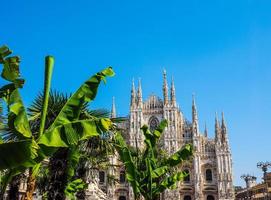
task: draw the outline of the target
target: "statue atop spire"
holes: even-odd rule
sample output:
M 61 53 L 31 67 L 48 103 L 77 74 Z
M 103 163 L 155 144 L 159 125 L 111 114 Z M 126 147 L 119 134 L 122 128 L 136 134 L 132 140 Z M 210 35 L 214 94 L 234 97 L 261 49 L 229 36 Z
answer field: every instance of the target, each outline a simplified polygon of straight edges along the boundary
M 171 89 L 171 102 L 172 106 L 176 107 L 176 99 L 175 88 L 173 76 L 172 75 Z
M 112 99 L 112 103 L 111 114 L 111 118 L 116 118 L 116 109 L 115 102 L 115 98 L 113 95 Z
M 167 78 L 166 71 L 164 68 L 163 73 L 163 89 L 164 103 L 166 105 L 168 105 L 168 91 Z

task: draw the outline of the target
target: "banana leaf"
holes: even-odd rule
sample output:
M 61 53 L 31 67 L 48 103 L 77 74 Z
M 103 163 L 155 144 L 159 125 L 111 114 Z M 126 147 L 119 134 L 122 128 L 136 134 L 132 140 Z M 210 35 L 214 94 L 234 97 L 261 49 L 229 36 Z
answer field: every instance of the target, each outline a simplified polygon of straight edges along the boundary
M 26 167 L 34 165 L 36 163 L 32 160 L 34 159 L 38 156 L 37 154 L 38 146 L 35 142 L 34 140 L 28 139 L 30 140 L 26 140 L 14 142 L 2 143 L 0 146 L 0 170 L 7 169 L 13 169 L 22 166 Z
M 99 85 L 102 80 L 105 81 L 105 79 L 108 75 L 110 77 L 114 75 L 114 72 L 111 67 L 109 67 L 96 74 L 86 81 L 69 99 L 62 109 L 49 129 L 53 129 L 58 126 L 64 123 L 70 122 L 78 119 L 79 118 L 80 110 L 86 102 L 91 102 L 96 96 L 98 88 Z
M 50 129 L 44 133 L 39 141 L 39 144 L 41 144 L 45 145 L 49 147 L 69 147 L 70 145 L 74 145 L 78 143 L 78 141 L 90 138 L 90 137 L 97 136 L 104 132 L 109 131 L 110 128 L 112 124 L 111 120 L 104 118 L 106 119 L 92 120 L 76 120 L 72 122 L 64 123 L 58 126 L 53 129 Z
M 15 89 L 11 94 L 9 97 L 7 102 L 8 104 L 9 109 L 8 120 L 9 129 L 12 130 L 13 134 L 15 134 L 20 138 L 30 138 L 33 136 L 32 135 L 27 117 L 26 111 L 20 96 L 18 89 Z
M 155 186 L 153 191 L 154 195 L 155 196 L 163 192 L 167 189 L 175 189 L 177 185 L 178 182 L 182 180 L 183 180 L 183 179 L 187 174 L 184 172 L 178 172 L 166 178 L 158 185 Z
M 4 62 L 4 58 L 11 54 L 12 52 L 8 47 L 4 45 L 5 46 L 0 47 L 0 64 L 3 64 Z

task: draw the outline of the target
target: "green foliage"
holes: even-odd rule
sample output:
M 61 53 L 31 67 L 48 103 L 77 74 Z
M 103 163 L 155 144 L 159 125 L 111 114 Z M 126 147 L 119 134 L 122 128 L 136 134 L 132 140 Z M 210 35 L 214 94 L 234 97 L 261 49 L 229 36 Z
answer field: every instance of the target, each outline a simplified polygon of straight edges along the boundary
M 76 200 L 76 196 L 75 195 L 76 193 L 81 191 L 87 188 L 87 184 L 81 179 L 76 179 L 72 181 L 70 181 L 65 190 L 65 194 L 68 199 L 72 200 Z
M 29 167 L 35 164 L 34 160 L 37 156 L 37 152 L 38 146 L 34 141 L 30 139 L 31 140 L 24 140 L 11 142 L 5 143 L 0 144 L 0 158 L 1 156 L 0 163 L 0 170 L 7 169 L 11 169 L 16 168 L 20 166 Z
M 126 144 L 125 140 L 121 134 L 117 133 L 115 137 L 116 149 L 119 152 L 120 160 L 124 163 L 126 171 L 126 178 L 131 185 L 133 189 L 136 200 L 141 194 L 146 200 L 152 200 L 156 199 L 159 195 L 161 193 L 167 189 L 171 189 L 177 186 L 177 183 L 183 179 L 186 175 L 186 173 L 181 171 L 173 172 L 172 173 L 172 169 L 191 157 L 193 153 L 192 146 L 189 144 L 186 145 L 181 149 L 172 155 L 166 158 L 160 159 L 158 144 L 158 142 L 167 124 L 166 120 L 163 120 L 157 129 L 151 132 L 145 124 L 141 129 L 145 137 L 144 144 L 145 142 L 145 147 L 143 150 L 137 149 L 135 150 Z
M 30 128 L 29 122 L 23 102 L 20 96 L 19 89 L 23 87 L 24 81 L 20 76 L 20 70 L 19 66 L 20 60 L 18 56 L 10 56 L 12 52 L 8 47 L 2 46 L 0 49 L 0 62 L 3 66 L 1 77 L 9 83 L 0 88 L 0 99 L 4 100 L 7 106 L 8 113 L 7 126 L 13 139 L 6 141 L 0 141 L 0 170 L 9 169 L 11 175 L 19 171 L 23 171 L 28 167 L 33 167 L 33 176 L 39 169 L 39 163 L 45 158 L 53 155 L 59 147 L 69 147 L 77 145 L 79 141 L 101 134 L 110 130 L 112 126 L 111 120 L 107 118 L 79 120 L 79 116 L 81 111 L 87 103 L 93 101 L 96 96 L 99 85 L 101 81 L 105 82 L 106 78 L 114 75 L 113 68 L 109 67 L 96 74 L 83 83 L 80 87 L 67 101 L 48 129 L 45 129 L 46 116 L 47 112 L 49 96 L 50 84 L 52 74 L 53 62 L 53 56 L 46 57 L 45 64 L 45 84 L 42 105 L 42 111 L 40 120 L 38 137 L 35 137 Z
M 47 187 L 49 179 L 49 173 L 48 164 L 46 163 L 42 163 L 40 168 L 39 172 L 36 177 L 36 187 L 40 194 L 45 194 L 47 191 Z

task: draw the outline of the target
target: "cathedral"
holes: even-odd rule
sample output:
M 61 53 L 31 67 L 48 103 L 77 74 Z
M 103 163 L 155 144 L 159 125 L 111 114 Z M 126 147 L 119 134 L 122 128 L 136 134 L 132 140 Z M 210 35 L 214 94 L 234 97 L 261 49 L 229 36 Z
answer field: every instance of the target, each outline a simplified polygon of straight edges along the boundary
M 172 154 L 181 148 L 184 144 L 189 143 L 193 144 L 194 148 L 194 155 L 192 161 L 188 161 L 182 164 L 181 169 L 186 171 L 189 175 L 179 184 L 177 189 L 165 191 L 161 196 L 161 200 L 233 200 L 234 196 L 232 162 L 231 152 L 229 144 L 228 133 L 223 113 L 221 120 L 215 117 L 215 138 L 208 138 L 208 132 L 206 126 L 203 133 L 199 130 L 199 126 L 197 109 L 194 97 L 192 103 L 192 117 L 191 121 L 187 120 L 177 105 L 174 82 L 172 80 L 170 88 L 168 87 L 166 71 L 163 72 L 163 99 L 151 94 L 147 100 L 143 100 L 142 93 L 142 89 L 140 79 L 136 90 L 134 83 L 132 83 L 130 108 L 130 112 L 127 120 L 120 127 L 125 131 L 127 142 L 132 146 L 138 145 L 142 147 L 144 142 L 144 136 L 141 132 L 140 128 L 145 124 L 149 126 L 151 130 L 155 129 L 162 119 L 168 120 L 168 126 L 165 130 L 161 140 L 163 148 L 170 154 Z M 99 172 L 99 187 L 108 195 L 109 199 L 116 200 L 133 200 L 133 193 L 131 188 L 125 179 L 125 170 L 123 166 L 116 157 L 111 157 L 111 161 L 114 166 L 118 166 L 117 170 L 114 168 Z M 108 184 L 109 176 L 113 175 L 119 179 L 118 184 Z M 112 117 L 116 117 L 116 109 L 113 100 L 112 111 Z

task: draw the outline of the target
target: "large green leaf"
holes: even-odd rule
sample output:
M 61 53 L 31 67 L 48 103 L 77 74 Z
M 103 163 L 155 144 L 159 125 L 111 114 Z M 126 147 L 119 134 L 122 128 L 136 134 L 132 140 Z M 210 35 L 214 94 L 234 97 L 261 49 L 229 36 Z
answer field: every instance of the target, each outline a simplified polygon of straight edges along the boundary
M 96 120 L 79 120 L 79 116 L 82 108 L 86 103 L 92 101 L 96 96 L 99 84 L 103 80 L 108 76 L 113 76 L 114 73 L 111 67 L 109 67 L 96 74 L 89 79 L 71 96 L 63 107 L 58 115 L 52 124 L 44 134 L 42 134 L 37 143 L 47 146 L 46 151 L 48 151 L 48 147 L 66 147 L 77 144 L 79 140 L 87 139 L 90 137 L 99 135 L 100 133 L 108 131 L 112 125 L 110 120 L 106 119 L 106 118 L 98 121 Z
M 9 108 L 8 121 L 8 125 L 10 130 L 12 130 L 13 134 L 17 134 L 19 138 L 28 138 L 32 137 L 32 135 L 27 117 L 26 113 L 25 108 L 21 99 L 18 89 L 15 89 L 10 95 L 8 98 L 7 103 Z
M 64 124 L 78 119 L 80 114 L 80 111 L 84 104 L 93 100 L 96 96 L 99 84 L 103 80 L 105 81 L 105 77 L 110 76 L 109 77 L 114 75 L 114 72 L 111 67 L 109 67 L 96 74 L 86 81 L 69 99 L 62 109 L 53 123 L 49 129 L 53 129 L 58 126 L 64 123 Z
M 178 151 L 168 158 L 165 164 L 165 165 L 169 165 L 171 167 L 175 166 L 181 163 L 182 161 L 187 160 L 193 155 L 193 148 L 191 144 L 186 144 L 183 148 Z
M 5 46 L 1 46 L 0 49 L 0 64 L 3 64 L 4 62 L 5 57 L 6 57 L 12 53 L 12 52 L 8 47 L 4 45 Z
M 1 75 L 5 80 L 13 82 L 20 76 L 19 66 L 20 60 L 18 56 L 14 56 L 8 57 L 12 52 L 7 46 L 4 46 L 0 47 L 0 64 L 3 64 L 3 69 Z
M 37 154 L 38 146 L 34 141 L 30 139 L 31 140 L 25 140 L 21 141 L 4 143 L 0 144 L 0 170 L 5 169 L 11 169 L 16 168 L 20 166 L 24 166 L 26 167 L 31 166 L 36 163 L 32 160 L 34 159 L 38 156 Z
M 20 78 L 20 74 L 19 67 L 20 60 L 18 56 L 7 57 L 13 52 L 6 46 L 2 46 L 0 49 L 0 64 L 3 64 L 3 69 L 1 75 L 4 79 L 10 82 L 10 83 L 0 88 L 0 97 L 6 101 L 8 108 L 9 113 L 8 116 L 8 125 L 10 130 L 20 139 L 30 138 L 32 136 L 26 114 L 25 109 L 18 90 L 24 84 L 24 80 Z
M 112 124 L 111 120 L 104 118 L 106 119 L 92 120 L 93 119 L 89 120 L 90 119 L 84 120 L 76 120 L 72 122 L 69 122 L 61 124 L 53 129 L 50 129 L 44 133 L 41 137 L 38 144 L 42 144 L 49 147 L 68 147 L 72 145 L 77 145 L 78 141 L 90 138 L 90 137 L 97 136 L 104 132 L 108 132 L 112 125 Z
M 157 195 L 163 192 L 167 189 L 172 189 L 176 188 L 178 182 L 182 180 L 183 180 L 183 179 L 187 174 L 184 172 L 178 172 L 174 174 L 165 178 L 160 184 L 155 187 L 153 192 L 155 196 L 156 195 Z
M 9 57 L 4 60 L 3 65 L 4 67 L 1 76 L 5 79 L 12 82 L 17 79 L 20 75 L 19 68 L 19 64 L 20 60 L 19 57 L 15 56 L 11 57 Z

